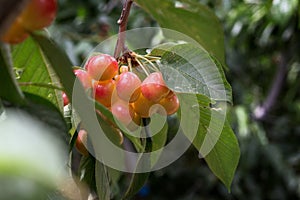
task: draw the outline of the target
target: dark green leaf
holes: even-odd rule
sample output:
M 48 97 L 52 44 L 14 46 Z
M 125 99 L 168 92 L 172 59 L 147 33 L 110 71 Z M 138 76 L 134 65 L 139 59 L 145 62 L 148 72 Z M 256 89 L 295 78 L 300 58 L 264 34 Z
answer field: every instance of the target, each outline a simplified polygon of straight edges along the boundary
M 96 161 L 95 158 L 89 155 L 88 156 L 84 156 L 82 157 L 80 162 L 79 173 L 80 181 L 82 181 L 88 185 L 92 190 L 96 191 L 95 173 L 95 165 Z M 86 198 L 87 200 L 87 197 Z
M 72 94 L 75 80 L 75 76 L 73 73 L 72 66 L 73 66 L 70 60 L 64 51 L 55 44 L 54 41 L 41 34 L 33 34 L 32 36 L 35 41 L 37 42 L 43 53 L 54 70 L 59 79 L 63 86 L 68 97 L 72 97 Z M 82 88 L 78 88 L 78 90 L 84 90 Z M 69 98 L 70 102 L 72 102 L 72 98 Z
M 50 126 L 54 133 L 57 133 L 57 136 L 60 137 L 67 145 L 69 142 L 70 136 L 68 132 L 68 128 L 63 116 L 56 106 L 49 101 L 37 95 L 36 95 L 29 93 L 24 93 L 26 98 L 27 99 L 29 103 L 28 104 L 24 109 L 25 110 L 29 113 L 34 116 L 41 121 Z
M 199 94 L 204 95 L 214 100 L 232 102 L 232 94 L 231 87 L 227 81 L 224 74 L 222 67 L 219 63 L 216 64 L 217 61 L 213 59 L 205 50 L 199 47 L 194 46 L 190 44 L 180 44 L 175 46 L 168 48 L 168 51 L 162 55 L 160 69 L 168 86 L 169 87 L 176 92 L 180 93 L 184 93 Z
M 146 11 L 153 16 L 155 20 L 159 23 L 161 27 L 171 29 L 185 34 L 192 38 L 202 45 L 207 51 L 217 57 L 223 65 L 225 64 L 224 45 L 224 38 L 221 24 L 213 12 L 205 6 L 199 3 L 187 0 L 183 1 L 163 0 L 165 1 L 155 0 L 133 0 Z
M 163 122 L 162 116 L 158 116 L 160 115 L 158 114 L 151 117 L 151 122 L 149 125 L 149 131 L 151 131 L 153 135 L 154 134 L 155 134 L 151 139 L 152 150 L 151 155 L 151 166 L 154 166 L 155 164 L 158 160 L 160 156 L 162 150 L 166 143 L 167 139 L 168 128 L 168 124 L 166 121 L 163 126 L 162 128 L 161 126 L 161 130 L 156 130 L 161 121 Z M 153 125 L 150 124 L 154 123 L 153 124 Z M 153 128 L 153 129 L 151 128 L 152 126 Z
M 199 150 L 199 154 L 203 156 L 208 165 L 212 171 L 226 186 L 230 191 L 230 186 L 236 169 L 239 161 L 240 153 L 238 142 L 228 122 L 225 118 L 225 114 L 220 111 L 217 111 L 213 109 L 205 108 L 200 108 L 200 123 L 197 135 L 193 142 L 194 146 Z
M 24 86 L 20 85 L 23 91 L 35 94 L 45 98 L 49 100 L 58 107 L 62 110 L 62 98 L 61 96 L 62 92 L 54 89 L 53 86 L 59 87 L 60 85 L 57 77 L 49 63 L 45 59 L 42 52 L 39 47 L 31 38 L 28 39 L 12 48 L 12 53 L 14 66 L 17 74 L 18 74 L 18 82 L 25 85 Z M 45 84 L 42 88 L 39 84 Z M 49 85 L 49 87 L 46 86 Z
M 178 45 L 178 43 L 172 42 L 167 42 L 169 43 L 164 43 L 156 46 L 152 49 L 150 55 L 152 56 L 156 56 L 160 57 L 161 56 L 168 51 L 168 49 L 174 46 Z
M 107 167 L 100 162 L 98 161 L 96 161 L 95 168 L 95 174 L 96 186 L 97 190 L 98 198 L 102 200 L 110 200 L 111 191 L 110 190 L 110 178 L 108 174 Z
M 123 198 L 124 199 L 129 199 L 137 193 L 144 185 L 148 179 L 149 175 L 149 173 L 133 173 L 131 179 L 130 184 Z M 138 165 L 140 164 L 139 162 Z M 149 163 L 150 165 L 150 162 Z
M 17 84 L 13 71 L 13 67 L 12 65 L 11 58 L 8 46 L 1 44 L 0 67 L 0 98 L 4 100 L 6 100 L 17 105 L 25 105 L 26 103 L 24 96 Z
M 110 140 L 112 142 L 116 145 L 120 147 L 122 147 L 121 146 L 123 142 L 123 135 L 121 131 L 115 127 L 115 125 L 110 121 L 104 120 L 102 116 L 97 115 L 99 124 L 100 124 L 101 128 L 105 134 Z

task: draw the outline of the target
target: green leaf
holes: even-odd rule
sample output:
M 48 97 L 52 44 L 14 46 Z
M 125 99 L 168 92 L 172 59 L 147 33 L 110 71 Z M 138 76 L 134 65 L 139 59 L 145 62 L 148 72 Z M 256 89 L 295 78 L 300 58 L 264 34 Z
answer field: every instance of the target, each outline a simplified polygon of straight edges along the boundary
M 225 64 L 225 56 L 224 37 L 222 27 L 218 19 L 212 11 L 207 7 L 199 3 L 196 3 L 190 0 L 179 1 L 169 0 L 133 0 L 147 12 L 152 15 L 154 19 L 158 22 L 161 27 L 171 29 L 185 34 L 197 41 L 200 44 L 210 53 L 217 57 L 224 66 Z
M 47 60 L 50 64 L 51 65 L 63 86 L 68 97 L 72 97 L 73 89 L 75 80 L 75 76 L 72 69 L 73 66 L 70 60 L 66 54 L 66 52 L 56 45 L 54 41 L 50 39 L 46 36 L 41 34 L 33 34 L 32 36 L 35 41 L 37 42 Z M 85 93 L 82 87 L 77 89 L 81 91 L 81 93 Z M 72 102 L 72 98 L 69 98 L 70 102 Z
M 223 101 L 232 102 L 232 94 L 231 87 L 227 81 L 220 63 L 218 63 L 216 59 L 212 58 L 204 49 L 194 46 L 190 44 L 181 44 L 168 48 L 166 52 L 161 56 L 161 60 L 160 69 L 163 75 L 165 81 L 169 88 L 170 88 L 176 92 L 181 93 L 201 94 L 206 96 L 211 99 L 219 101 Z
M 107 167 L 102 164 L 101 162 L 97 161 L 96 160 L 95 169 L 95 174 L 96 186 L 97 190 L 98 198 L 102 200 L 110 200 L 110 193 L 111 195 L 110 186 L 110 179 L 108 174 Z
M 239 161 L 240 153 L 238 142 L 231 128 L 229 122 L 225 118 L 225 114 L 220 111 L 217 111 L 213 109 L 200 107 L 200 123 L 197 135 L 193 142 L 194 146 L 199 150 L 200 155 L 204 156 L 204 158 L 212 172 L 224 183 L 229 190 L 236 169 Z
M 13 67 L 8 46 L 1 44 L 0 65 L 0 72 L 1 70 L 0 77 L 0 98 L 8 101 L 17 105 L 25 105 L 26 101 L 22 92 L 18 86 L 17 81 L 16 83 L 15 77 L 13 71 Z
M 121 147 L 121 146 L 123 142 L 123 135 L 121 131 L 116 128 L 113 124 L 111 124 L 112 122 L 105 121 L 101 116 L 97 115 L 98 121 L 101 127 L 101 128 L 105 134 L 107 138 L 108 138 L 117 146 Z
M 61 113 L 56 106 L 46 99 L 43 98 L 37 95 L 29 93 L 24 93 L 26 98 L 29 102 L 28 105 L 23 108 L 25 110 L 30 114 L 34 116 L 46 124 L 51 127 L 52 131 L 57 134 L 57 138 L 58 137 L 66 144 L 70 143 L 69 142 L 70 136 L 68 132 L 68 127 Z
M 158 124 L 161 124 L 161 120 L 163 123 L 163 116 L 160 116 L 159 114 L 155 114 L 151 116 L 151 122 L 149 125 L 149 131 L 155 134 L 151 139 L 152 150 L 151 155 L 151 166 L 154 166 L 158 160 L 162 151 L 162 149 L 165 145 L 167 140 L 168 127 L 168 123 L 166 122 L 165 121 L 162 128 L 161 126 L 161 130 L 156 130 L 158 126 Z
M 83 156 L 80 161 L 79 172 L 80 181 L 82 181 L 88 185 L 91 189 L 96 191 L 95 171 L 95 165 L 96 161 L 95 158 L 89 155 L 87 156 Z M 87 200 L 87 197 L 86 198 Z
M 131 179 L 130 184 L 123 198 L 124 199 L 131 199 L 131 197 L 135 195 L 144 185 L 148 179 L 150 173 L 148 172 L 144 173 L 133 173 Z M 142 163 L 138 162 L 138 165 Z M 141 164 L 144 165 L 145 163 Z M 149 164 L 150 166 L 150 161 Z
M 42 52 L 37 44 L 33 40 L 32 38 L 28 38 L 28 39 L 12 48 L 12 54 L 15 70 L 18 76 L 18 81 L 23 91 L 26 92 L 38 95 L 51 101 L 51 102 L 62 110 L 62 102 L 61 91 L 54 90 L 53 86 L 59 87 L 60 85 L 59 81 L 50 65 L 45 59 Z M 43 84 L 42 86 L 38 84 Z M 21 85 L 24 84 L 24 86 Z

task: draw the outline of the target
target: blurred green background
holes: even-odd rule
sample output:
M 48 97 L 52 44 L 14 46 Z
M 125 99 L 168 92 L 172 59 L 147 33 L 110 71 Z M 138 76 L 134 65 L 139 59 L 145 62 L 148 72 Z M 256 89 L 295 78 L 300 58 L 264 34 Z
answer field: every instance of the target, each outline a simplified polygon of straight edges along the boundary
M 223 184 L 210 171 L 203 159 L 196 159 L 199 153 L 193 148 L 189 149 L 184 156 L 171 165 L 163 169 L 152 173 L 147 183 L 134 199 L 141 200 L 155 199 L 159 200 L 170 199 L 205 200 L 222 199 L 254 200 L 265 199 L 300 199 L 300 53 L 300 0 L 187 0 L 204 4 L 211 8 L 219 18 L 224 28 L 227 67 L 226 76 L 232 87 L 234 103 L 229 114 L 232 126 L 238 138 L 241 150 L 241 158 L 229 193 Z M 121 0 L 58 0 L 59 8 L 56 20 L 49 30 L 54 39 L 66 50 L 74 65 L 80 66 L 87 56 L 98 43 L 117 33 L 118 27 L 116 23 L 122 8 Z M 128 29 L 153 26 L 158 26 L 154 19 L 137 6 L 133 6 L 129 20 Z M 37 189 L 36 197 L 31 196 L 27 199 L 45 199 L 44 194 L 54 190 L 42 179 L 28 179 L 24 177 L 20 184 L 30 181 L 33 189 L 37 185 L 43 189 Z M 54 192 L 46 195 L 48 199 L 63 198 Z M 10 181 L 14 181 L 13 177 L 1 178 L 6 184 Z M 4 194 L 7 189 L 0 187 L 0 193 Z M 26 197 L 22 192 L 15 199 Z M 44 173 L 51 176 L 52 171 Z M 62 173 L 66 172 L 62 166 Z M 10 192 L 6 195 L 11 197 Z M 65 159 L 52 157 L 55 159 Z
M 228 67 L 226 75 L 233 89 L 234 104 L 230 111 L 230 115 L 232 126 L 239 140 L 241 151 L 241 156 L 230 194 L 226 189 L 209 170 L 203 160 L 197 159 L 197 152 L 192 148 L 180 159 L 165 169 L 152 173 L 147 184 L 136 197 L 136 199 L 245 199 L 300 199 L 300 59 L 300 1 L 294 0 L 190 0 L 204 4 L 211 8 L 220 19 L 224 27 L 226 54 L 226 60 Z M 91 50 L 100 42 L 110 36 L 117 33 L 118 29 L 116 22 L 120 14 L 121 8 L 121 1 L 117 0 L 104 1 L 98 0 L 59 0 L 60 8 L 55 25 L 51 27 L 50 31 L 59 42 L 67 51 L 75 65 L 80 65 Z M 129 19 L 128 29 L 158 25 L 150 16 L 135 5 L 131 11 Z

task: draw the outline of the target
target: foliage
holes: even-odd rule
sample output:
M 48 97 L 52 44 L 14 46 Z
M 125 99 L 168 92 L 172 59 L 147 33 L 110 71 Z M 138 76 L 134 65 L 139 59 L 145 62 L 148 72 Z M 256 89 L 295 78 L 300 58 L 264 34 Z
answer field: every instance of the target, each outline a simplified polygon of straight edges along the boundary
M 168 41 L 171 36 L 150 30 L 142 39 L 149 44 L 160 44 L 147 51 L 138 50 L 139 55 L 147 53 L 160 58 L 160 62 L 153 62 L 162 73 L 168 87 L 177 93 L 183 109 L 168 118 L 161 131 L 150 139 L 145 140 L 132 137 L 124 127 L 117 127 L 117 122 L 109 110 L 86 95 L 82 86 L 76 87 L 76 94 L 81 97 L 79 101 L 72 102 L 73 86 L 77 84 L 71 67 L 80 66 L 96 45 L 118 31 L 117 21 L 122 8 L 118 1 L 94 0 L 79 0 L 73 1 L 59 0 L 59 9 L 55 23 L 49 28 L 49 32 L 35 32 L 21 44 L 9 46 L 1 42 L 0 84 L 0 128 L 2 133 L 2 116 L 12 107 L 33 117 L 50 127 L 49 134 L 64 143 L 69 141 L 71 161 L 70 166 L 75 180 L 68 183 L 73 186 L 75 181 L 84 199 L 93 196 L 102 199 L 222 199 L 226 198 L 239 199 L 292 199 L 299 198 L 299 179 L 299 158 L 298 145 L 299 137 L 300 105 L 298 83 L 300 82 L 299 55 L 294 53 L 299 51 L 299 37 L 300 17 L 297 9 L 300 5 L 298 1 L 246 1 L 232 0 L 228 1 L 184 0 L 179 1 L 135 0 L 128 23 L 128 29 L 146 26 L 158 26 L 175 30 L 183 33 L 199 43 L 198 47 L 178 41 Z M 136 168 L 137 171 L 139 166 L 155 164 L 163 154 L 152 154 L 150 163 L 143 163 L 143 156 L 170 143 L 177 134 L 182 132 L 193 144 L 180 159 L 163 169 L 150 173 L 126 173 L 110 168 L 90 155 L 81 157 L 74 146 L 78 130 L 82 128 L 92 131 L 89 113 L 94 113 L 94 107 L 101 112 L 97 119 L 108 138 L 117 146 L 124 148 L 130 147 L 132 151 L 141 152 Z M 64 192 L 65 186 L 58 190 L 53 183 L 49 183 L 42 178 L 36 179 L 29 176 L 29 181 L 43 184 L 38 189 L 42 194 L 37 193 L 37 199 L 41 198 L 48 193 L 51 199 L 73 198 Z M 19 173 L 24 165 L 37 166 L 39 161 L 21 163 L 15 158 L 17 169 L 12 173 Z M 8 169 L 8 160 L 3 160 L 0 152 L 0 175 Z M 73 105 L 63 107 L 62 90 L 66 92 Z M 184 106 L 194 106 L 196 111 L 184 114 Z M 216 142 L 215 146 L 208 152 L 202 146 Z M 93 139 L 89 137 L 86 145 L 93 150 Z M 279 101 L 268 100 L 273 91 Z M 262 118 L 258 113 L 261 108 L 267 109 Z M 51 176 L 52 172 L 46 170 L 41 177 Z M 233 107 L 229 113 L 224 112 L 229 104 Z M 195 123 L 191 119 L 200 115 L 200 120 Z M 5 184 L 11 181 L 10 177 L 5 179 L 0 179 Z M 24 132 L 31 131 L 30 125 L 24 128 Z M 65 153 L 69 150 L 64 144 L 62 148 Z M 238 166 L 240 155 L 239 142 L 241 149 L 241 160 Z M 59 182 L 65 175 L 53 181 Z M 191 133 L 196 130 L 195 139 Z M 275 77 L 270 87 L 271 77 Z M 61 165 L 67 165 L 65 159 Z M 225 93 L 220 92 L 223 88 Z

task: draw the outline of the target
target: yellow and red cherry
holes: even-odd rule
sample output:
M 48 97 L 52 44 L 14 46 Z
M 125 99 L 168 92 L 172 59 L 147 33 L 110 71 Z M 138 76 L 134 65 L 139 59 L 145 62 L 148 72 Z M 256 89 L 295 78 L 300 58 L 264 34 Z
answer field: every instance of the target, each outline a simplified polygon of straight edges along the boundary
M 79 153 L 80 152 L 82 155 L 87 156 L 89 153 L 86 147 L 87 145 L 87 131 L 83 129 L 81 129 L 78 133 L 78 135 L 76 139 L 75 146 Z
M 166 85 L 160 72 L 155 72 L 153 73 L 152 73 L 147 77 L 144 80 L 141 85 L 141 92 L 145 98 L 149 100 L 154 102 L 158 102 L 168 94 L 170 90 L 169 89 Z
M 69 100 L 65 92 L 63 92 L 62 94 L 63 102 L 64 107 L 65 106 L 69 104 Z
M 111 79 L 111 80 L 102 81 L 98 81 L 94 82 L 93 87 L 93 92 L 95 100 L 103 105 L 107 107 L 110 107 L 112 102 L 112 96 L 114 92 L 115 88 L 115 81 Z
M 120 98 L 125 101 L 131 103 L 137 100 L 141 92 L 140 85 L 141 87 L 141 81 L 139 77 L 135 74 L 132 72 L 124 72 L 126 73 L 122 73 L 119 77 L 116 84 L 116 90 L 119 97 Z
M 24 28 L 29 31 L 33 31 L 36 30 L 41 29 L 48 26 L 52 23 L 55 18 L 57 10 L 57 1 L 55 0 L 31 0 L 22 12 L 18 18 L 18 19 Z
M 25 40 L 29 35 L 26 31 L 21 25 L 19 22 L 20 21 L 15 21 L 7 31 L 1 37 L 1 41 L 4 42 L 12 44 L 17 44 Z
M 91 88 L 92 86 L 92 80 L 88 73 L 84 70 L 80 69 L 78 69 L 74 70 L 74 72 L 75 76 L 79 79 L 85 89 Z
M 169 91 L 171 92 L 165 97 L 159 101 L 159 104 L 162 105 L 165 110 L 167 114 L 167 115 L 171 115 L 175 113 L 176 113 L 179 108 L 180 103 L 179 102 L 178 98 L 174 92 L 173 91 Z
M 107 54 L 98 54 L 100 55 L 93 56 L 90 58 L 88 60 L 85 66 L 86 69 L 89 75 L 94 79 L 98 81 L 110 80 L 118 74 L 118 63 L 115 58 Z

